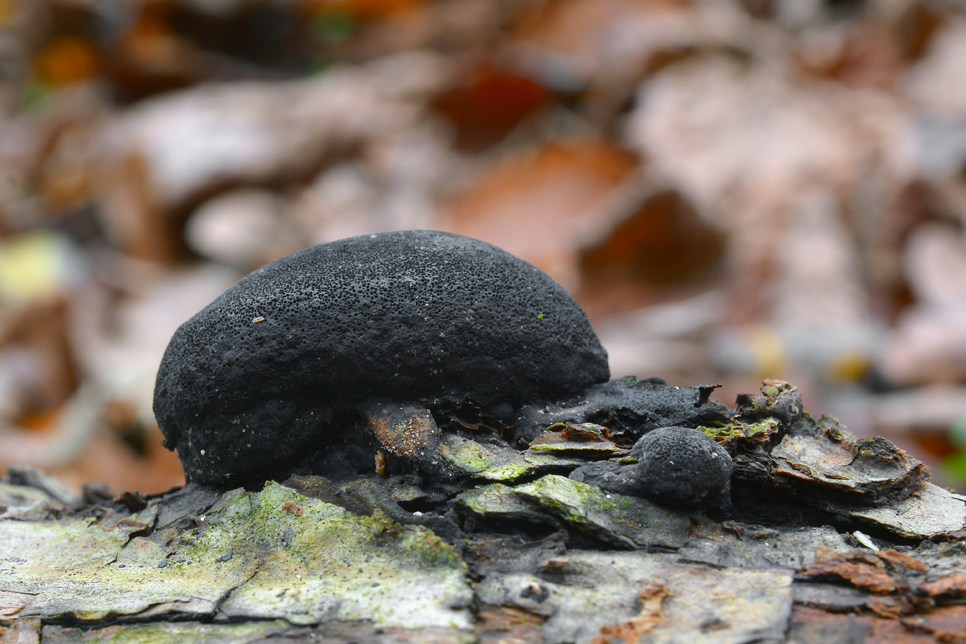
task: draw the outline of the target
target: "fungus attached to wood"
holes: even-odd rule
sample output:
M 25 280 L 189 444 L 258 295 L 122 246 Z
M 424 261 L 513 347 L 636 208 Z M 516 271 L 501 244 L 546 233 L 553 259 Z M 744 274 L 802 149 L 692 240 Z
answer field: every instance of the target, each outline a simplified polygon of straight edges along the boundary
M 154 411 L 169 448 L 176 449 L 189 480 L 225 486 L 283 474 L 320 447 L 323 436 L 338 432 L 339 414 L 356 413 L 372 400 L 418 404 L 433 411 L 441 404 L 471 403 L 512 420 L 513 410 L 527 403 L 572 395 L 609 378 L 607 356 L 584 313 L 566 290 L 534 266 L 491 245 L 465 237 L 433 231 L 400 231 L 355 237 L 321 245 L 284 257 L 249 274 L 177 330 L 165 353 L 156 381 Z
M 730 484 L 733 467 L 732 458 L 720 445 L 697 430 L 683 427 L 663 427 L 652 431 L 641 438 L 629 452 L 630 460 L 637 461 L 630 464 L 607 462 L 582 466 L 571 473 L 571 478 L 620 493 L 648 497 L 665 505 L 682 509 L 698 506 L 715 507 L 727 506 L 730 502 Z

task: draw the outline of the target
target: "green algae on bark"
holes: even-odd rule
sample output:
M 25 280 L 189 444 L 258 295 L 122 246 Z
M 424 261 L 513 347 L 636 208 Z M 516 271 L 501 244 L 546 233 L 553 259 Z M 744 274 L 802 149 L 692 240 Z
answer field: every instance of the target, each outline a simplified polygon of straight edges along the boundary
M 567 472 L 586 462 L 579 458 L 570 458 L 568 454 L 559 455 L 532 451 L 520 452 L 509 447 L 491 444 L 485 445 L 452 433 L 444 433 L 440 441 L 440 453 L 446 468 L 452 475 L 466 477 L 472 480 L 512 484 L 522 479 L 535 477 L 541 474 Z
M 504 484 L 496 483 L 475 488 L 462 493 L 454 501 L 457 508 L 478 520 L 494 523 L 504 523 L 510 521 L 520 521 L 532 523 L 546 523 L 550 521 L 548 517 L 537 509 L 524 501 L 514 493 L 514 489 Z
M 15 617 L 59 618 L 67 615 L 82 621 L 101 621 L 110 615 L 147 617 L 181 613 L 198 617 L 287 619 L 290 623 L 313 624 L 328 620 L 368 620 L 381 625 L 467 629 L 472 625 L 468 608 L 472 593 L 466 581 L 466 567 L 453 548 L 426 528 L 402 526 L 377 513 L 371 517 L 355 516 L 336 506 L 305 496 L 271 481 L 262 492 L 251 493 L 241 489 L 228 491 L 206 515 L 194 518 L 198 527 L 182 531 L 173 528 L 155 532 L 149 537 L 134 536 L 145 524 L 126 520 L 106 530 L 91 519 L 54 523 L 0 522 L 0 539 L 6 559 L 0 570 L 0 604 L 17 606 Z
M 756 446 L 765 446 L 781 431 L 781 422 L 772 416 L 750 421 L 735 419 L 727 423 L 713 426 L 700 426 L 696 429 L 717 442 L 731 455 L 735 456 L 739 450 L 753 451 Z
M 557 475 L 550 474 L 530 483 L 513 488 L 515 494 L 563 523 L 570 529 L 589 538 L 625 548 L 636 548 L 650 546 L 677 548 L 684 546 L 690 538 L 690 526 L 687 514 L 673 512 L 640 498 L 605 492 L 598 487 L 582 483 Z
M 52 625 L 44 626 L 41 632 L 41 641 L 47 644 L 75 644 L 87 642 L 98 642 L 102 644 L 162 644 L 177 642 L 196 644 L 238 644 L 255 642 L 282 636 L 292 627 L 283 620 L 274 620 L 241 624 L 203 624 L 195 622 L 162 622 L 109 626 L 104 628 L 90 630 Z
M 408 629 L 375 625 L 367 622 L 333 622 L 310 626 L 291 625 L 283 619 L 242 623 L 210 623 L 165 621 L 148 623 L 119 624 L 92 629 L 37 624 L 33 641 L 41 641 L 45 644 L 167 644 L 174 642 L 189 644 L 264 644 L 290 642 L 314 642 L 368 644 L 478 644 L 478 638 L 471 632 L 435 627 Z M 4 633 L 0 626 L 0 642 Z
M 498 467 L 516 459 L 512 458 L 517 454 L 513 449 L 493 446 L 484 446 L 477 442 L 454 434 L 447 433 L 442 436 L 440 443 L 440 449 L 444 464 L 454 473 L 466 475 L 477 474 L 489 468 Z
M 237 489 L 225 497 L 225 507 L 194 548 L 209 557 L 259 556 L 258 574 L 237 589 L 220 606 L 219 613 L 225 617 L 247 617 L 284 618 L 294 623 L 314 623 L 334 619 L 347 621 L 364 619 L 383 624 L 411 627 L 430 626 L 470 628 L 468 606 L 472 594 L 465 581 L 465 566 L 452 547 L 422 527 L 403 527 L 376 512 L 372 517 L 355 516 L 336 506 L 305 497 L 281 485 L 270 482 L 262 492 L 254 495 Z

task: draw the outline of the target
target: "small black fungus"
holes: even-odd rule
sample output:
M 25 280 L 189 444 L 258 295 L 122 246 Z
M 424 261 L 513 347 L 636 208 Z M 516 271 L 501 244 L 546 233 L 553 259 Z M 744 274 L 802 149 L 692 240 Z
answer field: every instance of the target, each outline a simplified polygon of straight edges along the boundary
M 636 443 L 627 456 L 638 461 L 630 464 L 606 462 L 592 464 L 580 467 L 571 474 L 571 478 L 620 493 L 648 497 L 668 507 L 725 507 L 730 501 L 730 485 L 733 463 L 731 457 L 720 445 L 697 430 L 683 427 L 663 427 L 649 432 Z
M 168 447 L 177 449 L 188 480 L 218 485 L 233 485 L 280 474 L 321 447 L 320 437 L 338 431 L 336 419 L 375 397 L 402 403 L 423 400 L 432 411 L 442 404 L 469 401 L 509 416 L 507 407 L 572 395 L 609 378 L 607 357 L 585 315 L 567 291 L 534 266 L 489 244 L 451 234 L 429 231 L 400 231 L 355 237 L 313 247 L 261 267 L 237 283 L 177 330 L 166 351 L 155 383 L 154 410 Z
M 733 462 L 729 454 L 716 442 L 695 429 L 680 427 L 664 427 L 648 433 L 639 440 L 629 453 L 640 461 L 630 467 L 641 472 L 640 478 L 645 494 L 665 504 L 694 504 L 719 498 L 729 493 Z

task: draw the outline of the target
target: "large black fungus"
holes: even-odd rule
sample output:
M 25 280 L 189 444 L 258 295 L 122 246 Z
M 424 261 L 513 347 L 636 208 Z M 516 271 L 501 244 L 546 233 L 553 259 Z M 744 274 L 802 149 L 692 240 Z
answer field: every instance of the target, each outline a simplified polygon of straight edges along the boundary
M 638 441 L 628 455 L 637 459 L 636 463 L 626 465 L 612 462 L 597 463 L 583 466 L 571 473 L 571 478 L 620 493 L 648 497 L 666 506 L 684 509 L 691 507 L 726 507 L 730 501 L 730 482 L 734 463 L 729 454 L 714 441 L 695 429 L 680 427 L 663 427 L 649 432 Z
M 188 480 L 225 485 L 282 473 L 314 451 L 348 410 L 359 410 L 364 402 L 379 399 L 420 404 L 431 410 L 441 404 L 469 401 L 504 417 L 524 403 L 571 395 L 609 378 L 606 355 L 581 308 L 564 289 L 536 267 L 489 244 L 456 235 L 430 231 L 401 231 L 356 237 L 316 246 L 273 262 L 248 275 L 178 329 L 167 348 L 157 378 L 153 408 L 169 447 L 177 449 Z

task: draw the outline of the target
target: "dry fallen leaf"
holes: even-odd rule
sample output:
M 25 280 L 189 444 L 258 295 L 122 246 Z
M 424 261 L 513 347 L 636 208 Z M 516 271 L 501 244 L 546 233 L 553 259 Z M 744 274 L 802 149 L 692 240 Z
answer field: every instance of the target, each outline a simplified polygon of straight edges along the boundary
M 633 156 L 607 142 L 585 139 L 545 145 L 524 151 L 489 168 L 466 190 L 450 201 L 440 221 L 444 230 L 489 242 L 533 263 L 566 286 L 574 287 L 578 278 L 578 251 L 584 241 L 603 225 L 600 208 L 612 192 L 637 165 Z

